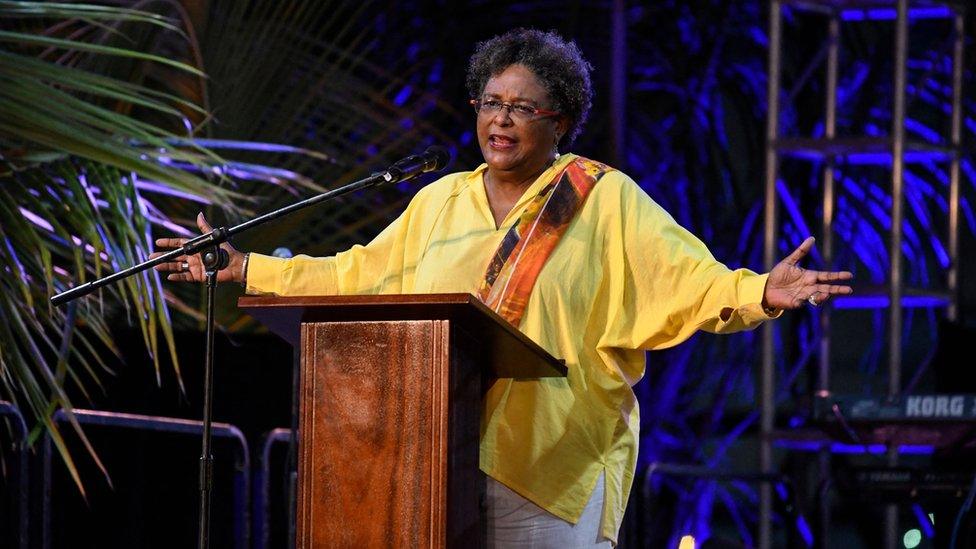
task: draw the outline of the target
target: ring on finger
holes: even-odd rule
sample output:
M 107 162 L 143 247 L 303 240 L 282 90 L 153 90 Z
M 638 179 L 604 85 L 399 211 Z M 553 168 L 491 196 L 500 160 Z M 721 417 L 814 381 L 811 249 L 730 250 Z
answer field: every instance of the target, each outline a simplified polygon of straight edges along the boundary
M 180 263 L 179 268 L 180 266 L 179 272 L 184 272 L 189 271 L 189 266 L 188 262 L 185 261 Z
M 811 294 L 807 299 L 808 303 L 814 307 L 818 307 L 820 305 L 819 304 L 815 298 L 815 294 Z

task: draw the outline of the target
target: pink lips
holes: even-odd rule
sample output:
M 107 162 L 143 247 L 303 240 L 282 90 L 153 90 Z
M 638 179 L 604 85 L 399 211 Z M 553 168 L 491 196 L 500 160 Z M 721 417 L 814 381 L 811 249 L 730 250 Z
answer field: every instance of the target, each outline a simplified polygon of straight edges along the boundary
M 507 136 L 496 134 L 490 134 L 488 138 L 488 143 L 491 148 L 502 150 L 506 150 L 514 147 L 517 142 L 517 140 Z

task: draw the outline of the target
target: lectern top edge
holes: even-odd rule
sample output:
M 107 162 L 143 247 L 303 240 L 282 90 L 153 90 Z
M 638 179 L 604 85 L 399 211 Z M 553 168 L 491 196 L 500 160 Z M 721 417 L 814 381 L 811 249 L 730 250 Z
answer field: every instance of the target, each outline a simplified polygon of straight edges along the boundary
M 298 307 L 321 306 L 330 307 L 346 305 L 361 305 L 374 306 L 397 305 L 454 304 L 461 305 L 468 304 L 473 305 L 490 314 L 496 314 L 470 293 L 442 293 L 440 294 L 402 294 L 356 295 L 309 296 L 291 296 L 287 297 L 271 296 L 242 296 L 239 300 L 239 306 L 243 308 L 256 307 Z
M 238 306 L 294 346 L 299 344 L 299 322 L 337 322 L 419 320 L 455 320 L 469 333 L 476 336 L 489 352 L 500 352 L 498 365 L 511 366 L 495 372 L 501 377 L 522 377 L 515 373 L 518 369 L 512 362 L 524 362 L 517 358 L 520 354 L 531 363 L 542 365 L 546 374 L 528 376 L 533 377 L 563 377 L 568 374 L 564 361 L 554 358 L 544 349 L 487 307 L 473 295 L 465 293 L 443 294 L 405 294 L 278 297 L 274 296 L 242 296 L 238 302 Z M 529 368 L 537 374 L 541 370 Z

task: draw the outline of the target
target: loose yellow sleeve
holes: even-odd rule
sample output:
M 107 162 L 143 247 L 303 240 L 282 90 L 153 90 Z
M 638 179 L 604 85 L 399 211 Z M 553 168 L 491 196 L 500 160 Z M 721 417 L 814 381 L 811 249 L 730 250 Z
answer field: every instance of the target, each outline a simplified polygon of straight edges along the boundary
M 609 263 L 619 267 L 610 270 L 611 298 L 610 324 L 605 342 L 610 346 L 633 349 L 660 349 L 673 346 L 685 340 L 698 329 L 721 334 L 752 328 L 770 317 L 762 310 L 761 303 L 767 277 L 746 269 L 731 270 L 715 259 L 703 243 L 680 225 L 663 209 L 623 174 L 618 174 L 627 181 L 619 185 L 619 221 L 611 222 L 605 236 Z
M 246 276 L 246 290 L 247 294 L 290 296 L 360 294 L 396 293 L 401 291 L 403 278 L 412 271 L 404 266 L 404 250 L 411 209 L 410 208 L 366 246 L 358 245 L 330 257 L 313 257 L 301 255 L 286 259 L 252 253 L 249 259 Z

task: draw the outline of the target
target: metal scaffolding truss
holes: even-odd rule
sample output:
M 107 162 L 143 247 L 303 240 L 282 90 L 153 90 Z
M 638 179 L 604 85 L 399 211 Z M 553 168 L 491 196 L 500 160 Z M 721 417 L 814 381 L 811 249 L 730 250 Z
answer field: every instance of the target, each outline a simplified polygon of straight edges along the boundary
M 891 229 L 888 241 L 890 264 L 886 287 L 873 300 L 863 301 L 864 293 L 859 291 L 861 307 L 887 308 L 887 396 L 894 399 L 902 390 L 902 317 L 905 306 L 942 306 L 949 321 L 957 317 L 959 235 L 960 151 L 962 112 L 962 74 L 965 6 L 963 2 L 920 0 L 771 0 L 769 8 L 768 111 L 766 141 L 764 262 L 767 269 L 772 268 L 780 252 L 777 247 L 779 233 L 777 184 L 781 158 L 788 157 L 813 160 L 822 163 L 822 217 L 819 247 L 826 266 L 833 266 L 834 250 L 833 226 L 836 210 L 835 177 L 839 167 L 858 164 L 890 166 Z M 888 136 L 838 136 L 836 132 L 840 26 L 847 21 L 888 20 L 894 25 L 894 59 L 892 127 Z M 903 241 L 905 164 L 922 160 L 948 163 L 949 171 L 946 247 L 949 259 L 944 288 L 906 288 L 902 273 L 904 264 L 901 249 Z M 820 14 L 827 19 L 824 123 L 822 138 L 784 136 L 780 133 L 780 104 L 782 24 L 784 6 L 798 13 Z M 936 144 L 906 138 L 906 102 L 909 20 L 926 18 L 949 19 L 953 28 L 950 134 Z M 764 327 L 760 391 L 760 467 L 763 474 L 775 474 L 773 455 L 775 405 L 774 322 Z M 822 335 L 816 384 L 817 394 L 830 394 L 830 308 L 823 309 L 819 316 Z M 760 486 L 758 548 L 768 549 L 772 542 L 772 485 L 767 482 Z M 885 547 L 894 548 L 897 542 L 897 508 L 889 504 L 885 511 Z M 827 547 L 827 519 L 822 515 L 816 546 Z M 829 473 L 829 446 L 824 446 L 821 455 L 821 472 Z M 897 446 L 889 450 L 889 464 L 897 461 Z M 843 299 L 837 299 L 835 307 L 843 307 Z

